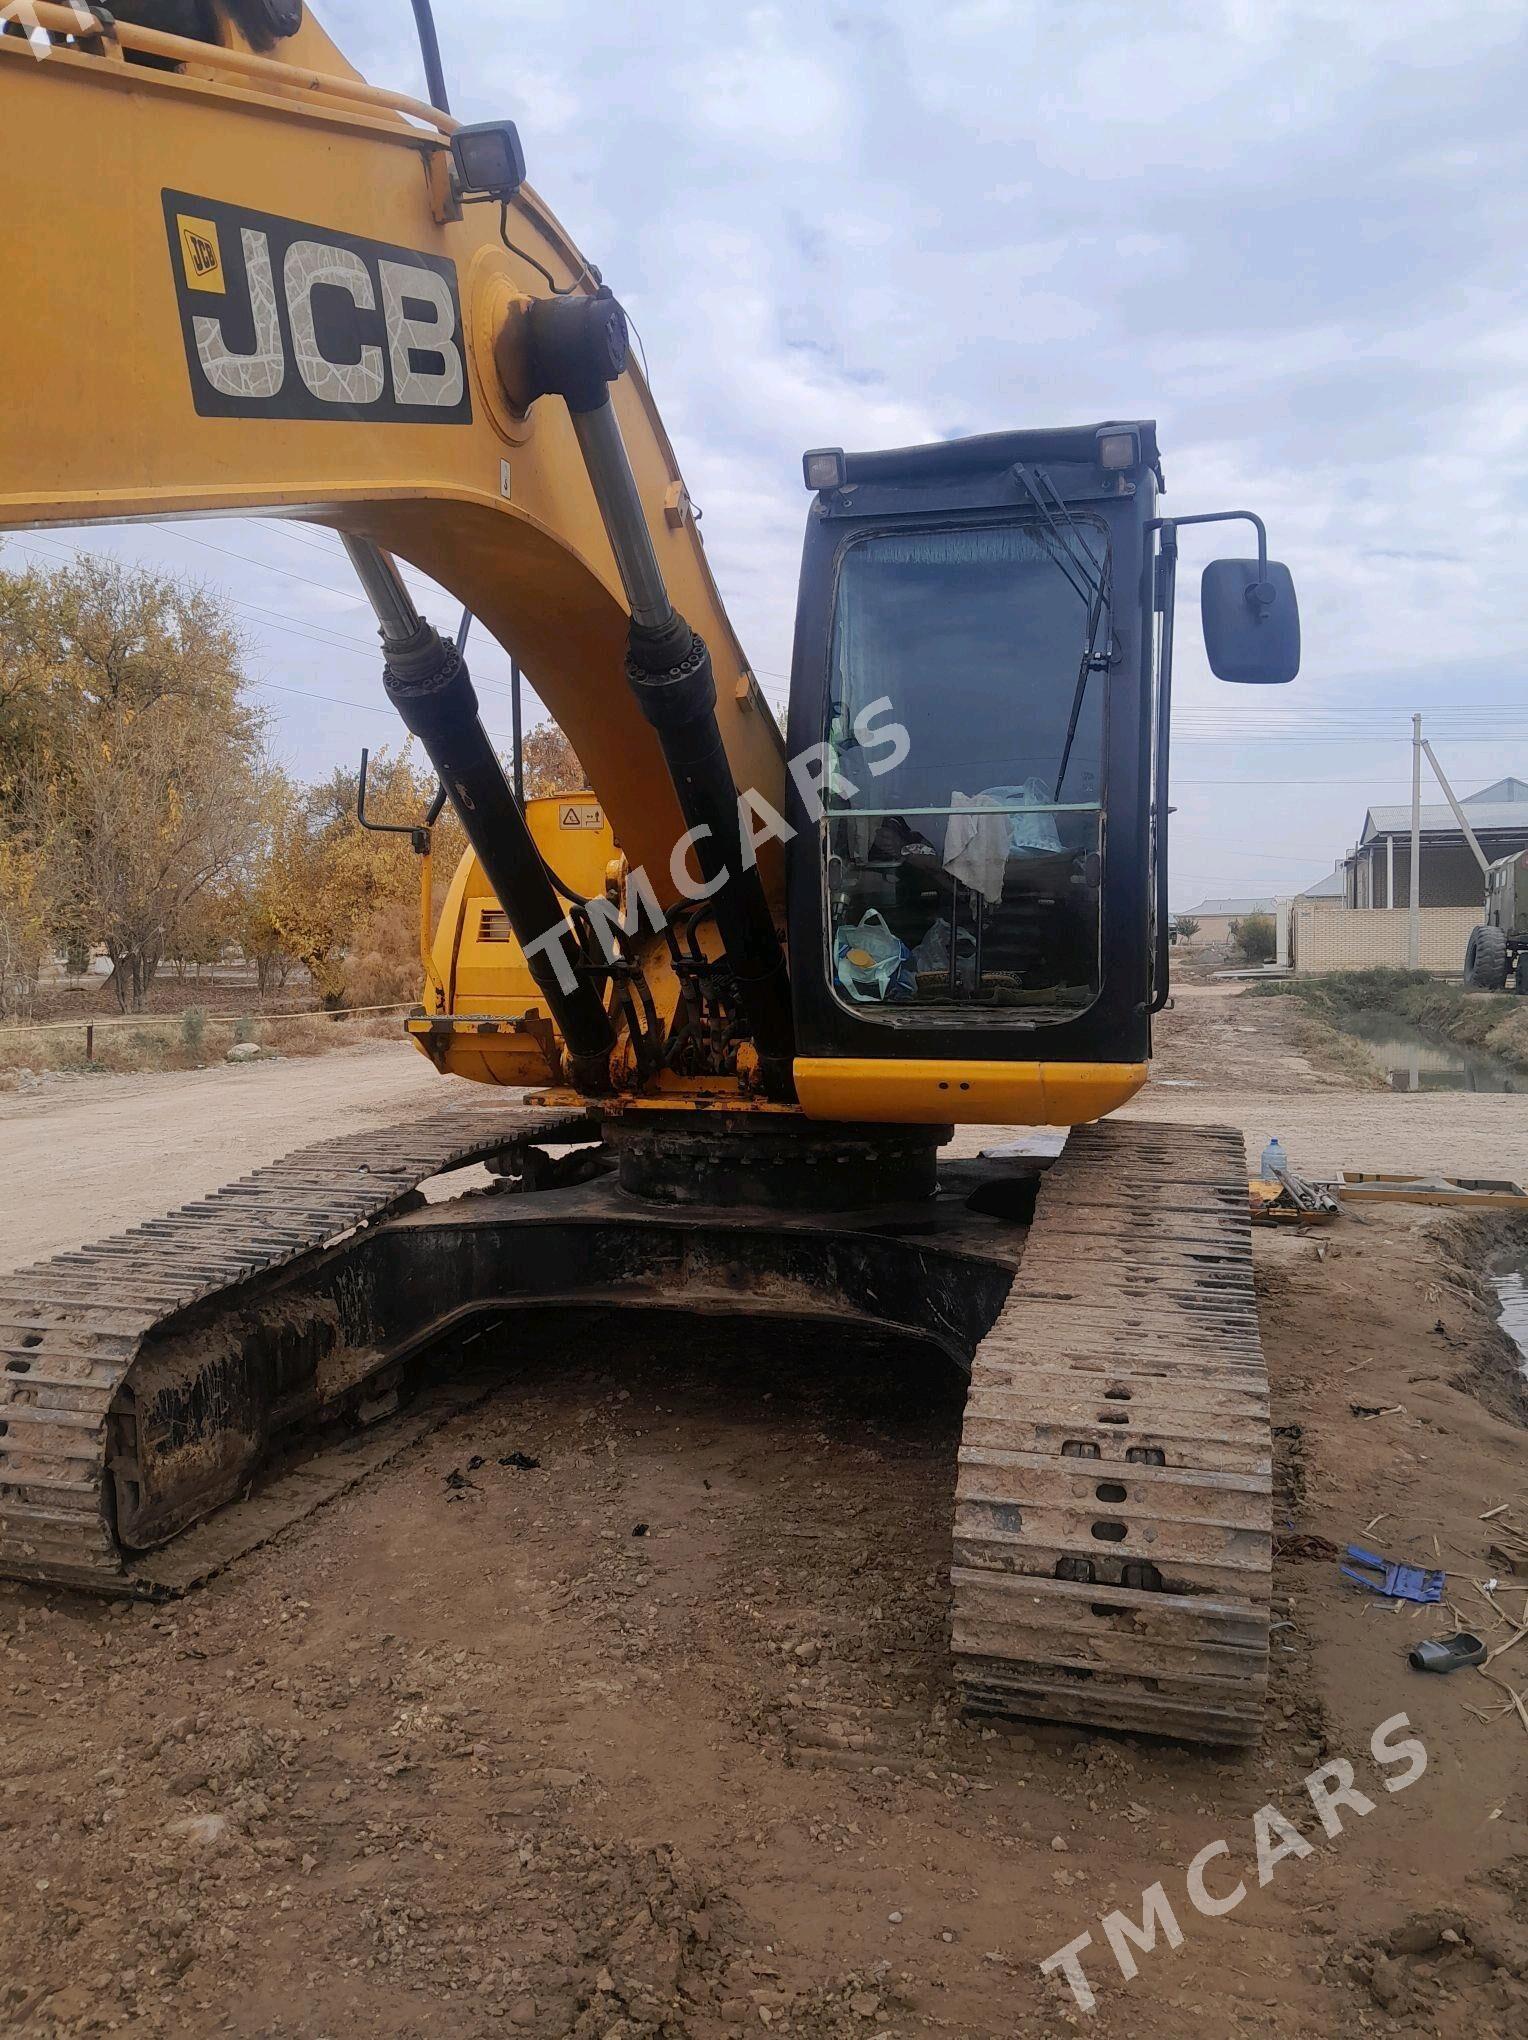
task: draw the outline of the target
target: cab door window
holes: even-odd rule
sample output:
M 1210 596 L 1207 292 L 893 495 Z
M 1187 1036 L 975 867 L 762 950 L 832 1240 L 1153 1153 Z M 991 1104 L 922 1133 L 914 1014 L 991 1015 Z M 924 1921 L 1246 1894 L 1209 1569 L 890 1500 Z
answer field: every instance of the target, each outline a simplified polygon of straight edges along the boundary
M 833 797 L 823 826 L 831 975 L 837 997 L 864 1014 L 972 1022 L 985 1014 L 1043 1022 L 1071 1018 L 1099 995 L 1104 834 L 1104 715 L 1109 619 L 1107 538 L 1095 520 L 1066 519 L 874 534 L 850 543 L 839 565 L 830 658 L 829 738 L 840 776 L 856 789 Z M 909 737 L 906 758 L 879 778 L 855 767 L 854 723 L 861 711 L 884 698 Z

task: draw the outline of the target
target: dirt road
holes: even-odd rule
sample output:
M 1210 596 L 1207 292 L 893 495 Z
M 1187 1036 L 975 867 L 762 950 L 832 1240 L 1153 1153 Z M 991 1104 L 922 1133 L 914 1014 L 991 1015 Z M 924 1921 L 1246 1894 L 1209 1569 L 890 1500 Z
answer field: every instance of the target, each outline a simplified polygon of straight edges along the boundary
M 0 1218 L 0 1267 L 11 1268 L 78 1245 L 179 1205 L 313 1140 L 401 1120 L 415 1110 L 436 1111 L 446 1094 L 469 1094 L 478 1088 L 440 1078 L 418 1052 L 402 1041 L 366 1044 L 310 1060 L 285 1059 L 164 1075 L 58 1077 L 28 1092 L 0 1094 L 0 1144 L 6 1179 Z
M 1331 1175 L 1344 1168 L 1385 1168 L 1483 1176 L 1528 1176 L 1528 1090 L 1518 1093 L 1408 1092 L 1353 1090 L 1349 1075 L 1314 1064 L 1297 1044 L 1301 1014 L 1291 1001 L 1245 996 L 1235 984 L 1188 985 L 1176 989 L 1174 1010 L 1160 1019 L 1151 1082 L 1131 1112 L 1186 1123 L 1223 1123 L 1242 1127 L 1254 1160 L 1271 1134 L 1278 1134 L 1297 1167 L 1307 1174 Z
M 1472 1673 L 1431 1681 L 1407 1670 L 1405 1647 L 1453 1617 L 1386 1604 L 1342 1583 L 1331 1550 L 1351 1540 L 1449 1568 L 1448 1604 L 1504 1644 L 1526 1602 L 1521 1578 L 1482 1600 L 1503 1515 L 1528 1530 L 1521 1414 L 1510 1363 L 1468 1285 L 1415 1212 L 1356 1217 L 1322 1240 L 1260 1236 L 1258 1280 L 1279 1437 L 1274 1703 L 1263 1745 L 1247 1758 L 1053 1729 L 985 1734 L 955 1718 L 945 1657 L 949 1520 L 962 1389 L 920 1361 L 803 1335 L 584 1322 L 503 1354 L 506 1384 L 471 1412 L 190 1600 L 153 1613 L 0 1586 L 0 2030 L 25 2034 L 544 2035 L 546 2040 L 738 2040 L 762 2031 L 826 2040 L 955 2036 L 1403 2033 L 1506 2037 L 1528 2024 L 1528 1738 L 1505 1693 Z M 1315 1166 L 1340 1114 L 1371 1161 L 1392 1161 L 1411 1099 L 1308 1086 L 1272 1013 L 1248 1036 L 1206 1002 L 1171 1016 L 1163 1067 L 1190 1056 L 1211 1093 L 1160 1091 L 1175 1115 L 1253 1119 L 1275 1098 L 1286 1143 Z M 289 1143 L 254 1113 L 236 1136 L 222 1107 L 258 1072 L 213 1073 L 195 1107 L 211 1144 L 165 1194 L 154 1154 L 185 1170 L 186 1120 L 169 1089 L 121 1100 L 131 1162 L 89 1151 L 98 1192 L 121 1218 L 218 1180 L 231 1139 L 252 1142 L 244 1166 Z M 288 1069 L 305 1084 L 300 1136 L 313 1139 L 342 1112 L 395 1116 L 419 1080 L 385 1050 Z M 5 1215 L 34 1225 L 35 1252 L 91 1229 L 74 1214 L 43 1238 L 25 1207 L 51 1151 L 44 1121 L 79 1130 L 103 1104 L 44 1101 L 21 1121 L 34 1163 L 5 1181 Z M 1124 1979 L 1100 1919 L 1159 1880 L 1179 1926 Z M 1504 1161 L 1524 1100 L 1448 1100 L 1459 1167 Z M 1371 1808 L 1324 1834 L 1302 1780 L 1343 1757 Z M 1428 1762 L 1405 1791 L 1369 1751 L 1375 1728 L 1405 1710 Z M 1091 2016 L 1037 1964 L 1087 1931 Z M 1271 1806 L 1300 1832 L 1260 1887 L 1253 1829 Z M 1248 1893 L 1225 1917 L 1203 1918 L 1185 1895 L 1189 1863 L 1221 1839 L 1204 1872 L 1211 1894 Z M 1493 1668 L 1528 1686 L 1528 1640 Z
M 297 1145 L 483 1096 L 478 1087 L 439 1078 L 417 1052 L 402 1042 L 367 1044 L 322 1057 L 160 1076 L 62 1078 L 29 1093 L 0 1095 L 0 1145 L 8 1180 L 0 1202 L 0 1270 L 65 1250 L 206 1193 Z M 1254 1156 L 1274 1132 L 1305 1173 L 1331 1173 L 1344 1167 L 1435 1169 L 1466 1175 L 1528 1174 L 1528 1096 L 1370 1093 L 1315 1068 L 1293 1043 L 1295 1013 L 1281 1002 L 1238 997 L 1233 986 L 1185 986 L 1161 1023 L 1152 1082 L 1129 1113 L 1179 1122 L 1241 1126 Z M 1003 1137 L 989 1129 L 962 1129 L 957 1153 Z

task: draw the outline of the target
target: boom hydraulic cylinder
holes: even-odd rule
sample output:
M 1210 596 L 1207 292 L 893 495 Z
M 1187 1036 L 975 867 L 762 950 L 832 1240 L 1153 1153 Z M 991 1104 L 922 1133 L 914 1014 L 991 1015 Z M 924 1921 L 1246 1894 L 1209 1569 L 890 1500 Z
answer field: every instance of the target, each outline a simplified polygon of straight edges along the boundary
M 372 542 L 346 535 L 343 542 L 375 612 L 384 646 L 386 692 L 410 732 L 419 739 L 462 822 L 463 828 L 525 954 L 530 973 L 565 1041 L 572 1079 L 579 1090 L 595 1094 L 610 1089 L 609 1062 L 615 1031 L 593 978 L 580 974 L 569 991 L 543 938 L 568 926 L 545 866 L 479 717 L 478 702 L 461 651 L 421 618 L 394 561 Z
M 756 864 L 743 856 L 737 789 L 716 717 L 716 693 L 710 653 L 669 599 L 610 395 L 610 384 L 624 371 L 628 328 L 619 304 L 603 287 L 595 296 L 540 299 L 529 310 L 529 364 L 534 386 L 526 395 L 557 394 L 565 399 L 631 612 L 625 678 L 658 738 L 690 837 L 705 896 L 710 899 L 744 1018 L 755 1044 L 766 1095 L 783 1101 L 792 1097 L 793 1020 L 785 959 Z

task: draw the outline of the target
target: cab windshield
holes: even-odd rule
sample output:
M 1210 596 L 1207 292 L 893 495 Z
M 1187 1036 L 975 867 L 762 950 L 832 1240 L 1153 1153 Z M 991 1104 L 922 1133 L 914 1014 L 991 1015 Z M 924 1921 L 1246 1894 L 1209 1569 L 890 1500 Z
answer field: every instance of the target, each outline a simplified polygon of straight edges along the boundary
M 1110 621 L 1108 536 L 1098 521 L 1065 513 L 1022 522 L 871 535 L 850 543 L 840 563 L 831 642 L 829 740 L 839 776 L 856 790 L 830 796 L 824 828 L 831 970 L 836 996 L 863 1014 L 971 1021 L 988 1012 L 1012 1024 L 1068 1019 L 1099 994 L 1105 691 Z M 891 703 L 872 723 L 901 722 L 909 740 L 904 761 L 873 777 L 853 732 L 857 716 L 883 698 Z

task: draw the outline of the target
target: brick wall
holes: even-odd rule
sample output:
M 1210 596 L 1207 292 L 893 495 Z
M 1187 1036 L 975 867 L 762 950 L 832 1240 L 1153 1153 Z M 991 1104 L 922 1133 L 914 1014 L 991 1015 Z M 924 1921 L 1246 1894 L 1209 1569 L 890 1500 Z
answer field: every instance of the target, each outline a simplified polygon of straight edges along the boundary
M 1409 913 L 1404 907 L 1393 910 L 1349 909 L 1337 904 L 1296 900 L 1291 905 L 1291 944 L 1294 969 L 1300 973 L 1407 967 Z M 1423 907 L 1420 912 L 1420 967 L 1435 974 L 1461 974 L 1469 932 L 1481 920 L 1482 908 L 1473 907 Z

